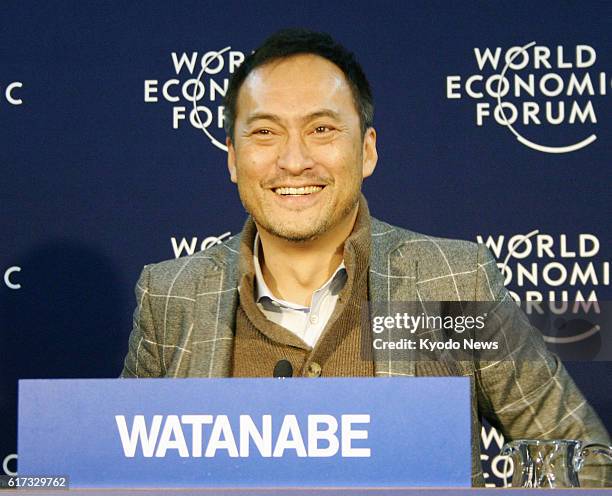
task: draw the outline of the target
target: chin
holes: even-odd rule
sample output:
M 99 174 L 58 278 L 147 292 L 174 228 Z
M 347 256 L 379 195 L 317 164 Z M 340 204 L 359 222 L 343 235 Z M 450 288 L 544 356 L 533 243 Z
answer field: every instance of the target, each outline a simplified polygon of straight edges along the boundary
M 295 222 L 294 216 L 283 216 L 272 221 L 268 218 L 260 219 L 255 218 L 256 223 L 269 233 L 279 238 L 291 241 L 300 242 L 309 241 L 315 239 L 321 234 L 323 227 L 314 219 L 310 222 L 305 220 L 297 215 L 299 222 Z
M 320 234 L 319 230 L 313 230 L 312 228 L 304 229 L 285 229 L 279 226 L 280 227 L 267 230 L 276 236 L 284 239 L 289 241 L 298 242 L 304 242 L 313 240 L 317 238 Z

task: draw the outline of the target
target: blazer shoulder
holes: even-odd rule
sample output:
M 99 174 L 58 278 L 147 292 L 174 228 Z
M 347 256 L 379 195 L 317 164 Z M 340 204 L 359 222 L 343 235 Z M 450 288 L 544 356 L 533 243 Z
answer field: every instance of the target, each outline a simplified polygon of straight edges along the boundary
M 151 292 L 165 294 L 171 292 L 180 292 L 187 293 L 191 290 L 205 283 L 208 278 L 218 278 L 219 274 L 228 270 L 233 271 L 237 268 L 238 256 L 239 236 L 235 236 L 223 243 L 210 247 L 205 250 L 186 256 L 146 265 L 143 270 Z
M 494 264 L 495 258 L 484 245 L 471 241 L 438 237 L 414 231 L 390 224 L 376 219 L 372 219 L 372 233 L 373 253 L 385 254 L 391 258 L 402 258 L 408 260 L 414 260 L 418 265 L 420 277 L 435 276 L 441 272 L 454 273 L 473 271 L 484 265 Z
M 420 265 L 430 262 L 437 263 L 447 260 L 452 266 L 475 266 L 480 258 L 489 258 L 488 250 L 482 245 L 471 241 L 439 237 L 417 232 L 387 223 L 373 218 L 372 227 L 372 238 L 375 249 L 379 252 L 386 252 L 390 255 L 408 256 L 419 261 Z

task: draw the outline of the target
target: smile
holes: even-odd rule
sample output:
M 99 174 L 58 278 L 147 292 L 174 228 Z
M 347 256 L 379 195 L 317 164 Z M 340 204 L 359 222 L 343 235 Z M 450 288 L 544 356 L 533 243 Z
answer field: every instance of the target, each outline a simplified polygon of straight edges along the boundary
M 323 189 L 323 186 L 307 186 L 303 187 L 282 187 L 274 188 L 273 190 L 277 195 L 286 196 L 288 195 L 295 196 L 307 195 L 319 192 Z

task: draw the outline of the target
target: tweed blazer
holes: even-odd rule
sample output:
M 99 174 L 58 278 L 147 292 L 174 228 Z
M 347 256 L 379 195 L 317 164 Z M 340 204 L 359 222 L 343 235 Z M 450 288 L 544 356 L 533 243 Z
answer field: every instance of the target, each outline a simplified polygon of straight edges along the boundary
M 145 266 L 136 287 L 137 304 L 122 377 L 230 377 L 236 311 L 238 303 L 238 275 L 240 234 L 221 244 L 190 256 Z M 609 442 L 608 435 L 601 422 L 556 356 L 548 352 L 539 332 L 520 318 L 499 321 L 498 333 L 523 333 L 542 360 L 521 363 L 514 360 L 502 360 L 494 362 L 460 361 L 453 367 L 421 367 L 418 361 L 397 360 L 396 351 L 372 349 L 375 375 L 381 377 L 405 377 L 425 375 L 460 375 L 470 377 L 472 394 L 472 485 L 484 485 L 480 459 L 481 417 L 485 417 L 508 438 L 577 439 Z M 416 305 L 432 301 L 504 301 L 510 299 L 494 259 L 486 247 L 471 242 L 438 238 L 409 231 L 372 218 L 368 298 L 374 302 L 412 302 Z M 597 485 L 605 476 L 606 466 L 598 466 L 581 475 L 581 481 Z

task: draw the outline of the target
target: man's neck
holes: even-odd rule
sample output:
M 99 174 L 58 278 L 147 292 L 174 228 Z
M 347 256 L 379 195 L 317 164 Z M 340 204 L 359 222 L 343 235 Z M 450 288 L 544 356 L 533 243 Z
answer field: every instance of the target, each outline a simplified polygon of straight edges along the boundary
M 344 246 L 346 240 L 352 232 L 357 215 L 358 206 L 353 212 L 339 225 L 314 240 L 302 242 L 295 242 L 277 237 L 258 227 L 261 248 L 259 260 L 265 282 L 269 289 L 277 298 L 306 306 L 310 306 L 312 294 L 328 280 L 343 260 Z

